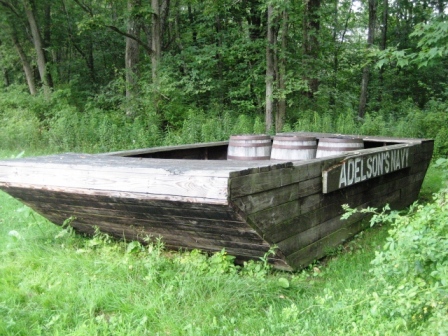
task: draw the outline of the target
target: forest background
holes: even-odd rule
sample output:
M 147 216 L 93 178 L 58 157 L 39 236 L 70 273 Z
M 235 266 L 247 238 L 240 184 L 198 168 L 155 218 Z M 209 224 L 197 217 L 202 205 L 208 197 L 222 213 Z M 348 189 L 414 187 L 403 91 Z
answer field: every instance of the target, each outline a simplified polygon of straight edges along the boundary
M 117 0 L 0 0 L 0 144 L 3 149 L 26 149 L 46 151 L 78 151 L 93 152 L 205 141 L 226 140 L 231 134 L 288 131 L 296 130 L 436 138 L 436 156 L 448 153 L 447 80 L 448 24 L 445 20 L 447 7 L 445 0 L 334 0 L 328 1 L 268 0 Z
M 71 335 L 152 334 L 231 335 L 446 335 L 448 303 L 448 193 L 446 187 L 448 171 L 448 91 L 447 83 L 448 41 L 447 4 L 445 0 L 214 0 L 0 0 L 0 157 L 71 151 L 95 152 L 227 139 L 231 134 L 288 131 L 306 131 L 435 138 L 435 163 L 431 165 L 420 199 L 404 213 L 377 211 L 372 223 L 374 229 L 362 232 L 357 239 L 331 252 L 332 259 L 311 264 L 305 271 L 291 274 L 273 272 L 264 259 L 237 267 L 225 251 L 209 256 L 196 251 L 166 254 L 161 241 L 143 246 L 136 242 L 115 242 L 99 231 L 91 240 L 74 234 L 70 227 L 58 228 L 4 193 L 0 193 L 0 335 L 56 334 Z

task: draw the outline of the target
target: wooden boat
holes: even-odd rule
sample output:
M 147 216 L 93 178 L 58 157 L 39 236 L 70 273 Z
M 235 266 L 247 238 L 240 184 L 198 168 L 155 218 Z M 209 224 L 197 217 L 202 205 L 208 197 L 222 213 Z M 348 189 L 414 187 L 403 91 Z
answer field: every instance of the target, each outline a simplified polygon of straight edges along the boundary
M 333 248 L 363 229 L 362 213 L 341 221 L 343 203 L 359 208 L 384 206 L 388 202 L 393 208 L 403 208 L 416 200 L 432 155 L 434 140 L 357 136 L 349 137 L 364 140 L 364 149 L 321 158 L 298 161 L 259 160 L 255 161 L 226 161 L 228 142 L 220 142 L 125 151 L 93 155 L 85 154 L 62 154 L 0 161 L 0 188 L 58 225 L 73 215 L 71 224 L 77 231 L 92 234 L 96 225 L 103 232 L 129 240 L 142 240 L 146 237 L 161 237 L 168 249 L 199 249 L 212 252 L 224 249 L 240 261 L 262 258 L 272 247 L 276 247 L 275 254 L 269 256 L 269 260 L 276 268 L 288 270 L 298 269 L 323 256 Z M 342 135 L 300 132 L 295 135 L 314 136 L 319 139 Z

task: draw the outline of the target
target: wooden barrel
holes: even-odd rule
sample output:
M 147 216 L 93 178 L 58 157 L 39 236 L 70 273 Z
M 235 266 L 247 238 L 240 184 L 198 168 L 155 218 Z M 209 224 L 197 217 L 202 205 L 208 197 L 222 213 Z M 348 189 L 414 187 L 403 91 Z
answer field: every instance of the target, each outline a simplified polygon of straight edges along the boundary
M 317 149 L 316 158 L 319 158 L 334 155 L 342 154 L 349 151 L 359 150 L 364 148 L 364 143 L 362 139 L 348 138 L 320 138 Z
M 227 156 L 227 160 L 269 160 L 271 151 L 272 143 L 270 135 L 236 135 L 230 137 Z
M 289 135 L 282 135 L 280 136 L 275 136 L 273 142 L 271 154 L 271 159 L 276 160 L 303 160 L 314 159 L 316 156 L 317 142 L 315 137 L 309 137 Z

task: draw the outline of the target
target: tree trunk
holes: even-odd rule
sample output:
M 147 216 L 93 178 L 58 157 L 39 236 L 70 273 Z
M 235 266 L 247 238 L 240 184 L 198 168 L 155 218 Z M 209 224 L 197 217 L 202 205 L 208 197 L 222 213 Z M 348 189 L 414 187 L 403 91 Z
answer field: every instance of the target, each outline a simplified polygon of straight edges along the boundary
M 319 11 L 321 4 L 321 0 L 306 0 L 303 32 L 303 44 L 304 52 L 305 70 L 307 73 L 311 72 L 311 73 L 315 72 L 316 64 L 315 65 L 319 52 L 319 39 L 318 37 L 320 29 L 320 18 Z M 319 87 L 319 81 L 317 77 L 305 75 L 305 78 L 308 82 L 309 90 L 306 94 L 311 98 L 313 98 Z
M 388 19 L 388 14 L 389 4 L 388 0 L 383 0 L 383 9 L 382 18 L 381 33 L 380 50 L 385 50 L 387 46 L 387 41 Z M 384 90 L 384 66 L 379 69 L 379 78 L 381 90 L 380 89 L 379 100 L 380 102 L 383 99 L 382 94 Z
M 282 16 L 281 46 L 281 51 L 278 58 L 278 87 L 279 91 L 278 106 L 276 114 L 275 126 L 276 132 L 281 132 L 282 128 L 283 128 L 286 115 L 286 98 L 285 93 L 286 87 L 285 83 L 286 61 L 286 55 L 285 55 L 287 44 L 287 38 L 288 18 L 286 10 L 284 10 Z
M 6 86 L 7 88 L 10 84 L 8 73 L 8 72 L 7 68 L 3 67 L 2 66 L 2 71 L 5 88 Z M 0 51 L 0 62 L 2 58 L 2 53 Z M 2 41 L 0 39 L 0 46 L 2 45 Z
M 18 39 L 15 31 L 14 30 L 11 36 L 12 36 L 12 41 L 16 49 L 21 61 L 25 76 L 29 90 L 31 95 L 36 95 L 37 93 L 35 82 L 35 81 L 32 68 L 24 51 Z
M 161 32 L 160 11 L 159 0 L 151 0 L 152 9 L 153 13 L 152 18 L 152 28 L 151 41 L 152 53 L 151 57 L 152 63 L 152 75 L 153 83 L 158 84 L 158 68 L 160 60 L 161 54 Z
M 126 95 L 127 105 L 126 112 L 127 116 L 133 117 L 135 114 L 133 107 L 132 101 L 135 97 L 137 92 L 138 72 L 137 68 L 139 60 L 139 45 L 137 41 L 126 36 L 125 63 L 126 85 Z M 130 35 L 139 37 L 139 26 L 137 20 L 134 15 L 131 15 L 128 23 L 127 32 Z M 134 9 L 134 8 L 140 6 L 140 0 L 128 0 L 128 9 L 131 14 Z
M 46 68 L 47 64 L 45 54 L 43 48 L 43 44 L 39 28 L 37 24 L 35 16 L 30 3 L 26 0 L 24 2 L 26 15 L 30 26 L 31 32 L 33 38 L 33 42 L 35 49 L 37 57 L 37 64 L 39 73 L 43 86 L 45 96 L 49 98 L 50 92 L 50 83 L 47 70 Z
M 336 106 L 336 98 L 335 96 L 338 91 L 338 86 L 339 64 L 339 58 L 340 52 L 344 44 L 349 22 L 352 15 L 353 7 L 353 0 L 352 0 L 346 17 L 344 21 L 344 25 L 339 39 L 338 40 L 339 18 L 339 13 L 338 6 L 339 4 L 336 0 L 335 4 L 334 15 L 335 15 L 333 35 L 333 42 L 335 46 L 334 48 L 333 61 L 332 88 L 330 93 L 329 102 L 330 106 Z
M 159 113 L 159 103 L 160 99 L 159 92 L 159 82 L 158 73 L 161 55 L 161 24 L 160 9 L 159 0 L 151 0 L 152 12 L 153 10 L 152 19 L 151 44 L 152 54 L 151 52 L 152 70 L 152 79 L 154 90 L 154 104 L 156 112 Z
M 274 79 L 275 75 L 274 68 L 274 50 L 275 38 L 274 40 L 275 33 L 273 27 L 273 7 L 269 4 L 267 13 L 268 13 L 267 35 L 266 52 L 266 76 L 265 80 L 266 84 L 266 95 L 265 118 L 265 127 L 267 134 L 271 131 L 273 127 L 273 123 L 274 103 L 273 99 Z
M 359 104 L 358 115 L 361 119 L 364 117 L 366 108 L 368 91 L 368 86 L 370 74 L 370 66 L 366 65 L 363 69 L 361 87 L 360 102 Z M 374 35 L 376 19 L 377 1 L 375 0 L 369 0 L 369 21 L 367 43 L 367 48 L 370 48 L 372 46 L 374 39 Z
M 3 73 L 4 83 L 5 87 L 8 87 L 10 85 L 9 74 L 7 69 L 5 68 L 4 67 L 2 71 Z
M 57 64 L 57 59 L 55 55 L 50 55 L 48 51 L 47 52 L 48 49 L 51 45 L 51 25 L 52 27 L 51 18 L 51 2 L 46 2 L 45 5 L 44 19 L 43 36 L 43 52 L 44 50 L 46 60 L 50 59 Z M 51 74 L 52 73 L 47 70 L 47 74 L 48 84 L 50 87 L 54 87 L 53 79 Z M 55 53 L 55 51 L 52 52 Z
M 198 43 L 197 42 L 197 34 L 195 22 L 195 17 L 192 8 L 191 4 L 189 2 L 188 7 L 188 16 L 190 25 L 192 28 L 192 39 L 194 44 Z
M 439 14 L 440 15 L 444 15 L 445 13 L 445 4 L 446 0 L 438 0 L 437 2 L 437 6 Z
M 67 10 L 66 5 L 64 0 L 61 1 L 64 13 L 66 17 L 66 21 L 68 22 L 68 35 L 72 45 L 75 49 L 81 56 L 85 62 L 90 74 L 91 83 L 94 84 L 96 83 L 96 76 L 94 59 L 93 50 L 94 52 L 92 37 L 90 34 L 86 39 L 87 50 L 83 51 L 76 41 L 72 26 L 70 19 L 70 16 Z
M 248 9 L 246 14 L 247 22 L 248 22 L 249 36 L 250 40 L 255 41 L 259 39 L 264 39 L 262 16 L 261 17 L 259 8 L 261 4 L 258 0 L 247 0 L 248 5 Z

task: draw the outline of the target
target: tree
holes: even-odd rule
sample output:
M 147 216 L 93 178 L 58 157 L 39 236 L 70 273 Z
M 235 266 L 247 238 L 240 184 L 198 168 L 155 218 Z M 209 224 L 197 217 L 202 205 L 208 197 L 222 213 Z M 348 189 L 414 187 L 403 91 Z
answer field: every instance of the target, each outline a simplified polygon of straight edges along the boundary
M 363 118 L 365 114 L 367 101 L 368 91 L 368 87 L 370 72 L 370 65 L 365 65 L 363 69 L 362 74 L 361 90 L 360 99 L 358 111 L 358 117 Z M 374 35 L 376 24 L 377 0 L 368 0 L 368 6 L 369 20 L 368 29 L 367 44 L 367 48 L 371 48 L 373 44 L 374 40 Z
M 128 0 L 129 19 L 127 25 L 126 47 L 125 54 L 125 65 L 126 87 L 127 110 L 126 114 L 133 117 L 135 113 L 131 107 L 132 105 L 132 100 L 136 97 L 138 92 L 137 87 L 138 77 L 139 49 L 139 45 L 137 41 L 129 36 L 139 36 L 139 25 L 135 11 L 141 4 L 141 0 Z
M 17 36 L 17 32 L 16 32 L 14 27 L 13 26 L 13 31 L 11 35 L 12 41 L 16 49 L 21 61 L 28 87 L 31 95 L 36 95 L 37 93 L 32 67 L 29 61 L 27 56 L 24 51 L 20 42 Z
M 283 128 L 286 116 L 286 82 L 285 84 L 286 68 L 287 64 L 286 63 L 287 41 L 288 31 L 288 18 L 287 11 L 284 9 L 282 13 L 281 43 L 280 52 L 276 58 L 276 60 L 278 63 L 277 68 L 278 96 L 278 104 L 276 116 L 275 121 L 275 126 L 276 132 L 280 132 Z
M 304 66 L 307 73 L 316 73 L 316 61 L 319 55 L 319 44 L 320 20 L 321 20 L 319 12 L 321 5 L 321 0 L 305 0 L 305 11 L 303 19 L 303 44 Z M 311 98 L 313 98 L 315 93 L 319 90 L 319 79 L 315 76 L 305 75 L 305 78 L 308 82 L 308 91 L 305 93 Z
M 47 63 L 46 56 L 44 50 L 44 46 L 39 26 L 36 19 L 33 0 L 22 0 L 22 2 L 32 35 L 32 39 L 36 53 L 38 70 L 43 87 L 45 96 L 49 97 L 51 90 L 51 82 L 49 74 L 47 70 Z
M 17 21 L 20 22 L 20 15 L 17 9 L 10 3 L 2 0 L 0 3 L 6 11 L 4 12 L 5 26 L 3 31 L 8 33 L 12 43 L 20 59 L 24 73 L 27 84 L 31 95 L 36 95 L 37 91 L 32 67 L 25 52 L 19 37 L 17 26 Z
M 273 91 L 274 93 L 274 76 L 275 78 L 274 59 L 275 36 L 274 27 L 274 9 L 272 5 L 268 5 L 267 12 L 267 23 L 268 21 L 267 30 L 266 55 L 266 103 L 265 120 L 265 124 L 266 132 L 268 133 L 272 130 L 273 126 L 274 102 Z

